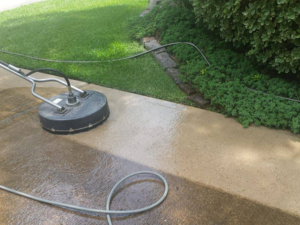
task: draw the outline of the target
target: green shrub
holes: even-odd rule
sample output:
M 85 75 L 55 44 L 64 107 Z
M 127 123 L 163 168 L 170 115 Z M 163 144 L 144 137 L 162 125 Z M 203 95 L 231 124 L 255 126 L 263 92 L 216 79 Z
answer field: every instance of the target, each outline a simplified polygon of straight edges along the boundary
M 161 8 L 157 7 L 142 19 L 132 21 L 131 31 L 137 39 L 146 36 L 151 36 L 159 34 L 162 44 L 179 41 L 193 42 L 203 51 L 212 65 L 208 66 L 196 50 L 189 46 L 183 45 L 174 46 L 167 48 L 178 58 L 183 80 L 191 84 L 204 94 L 206 98 L 211 100 L 211 105 L 226 115 L 234 117 L 247 128 L 250 124 L 263 125 L 272 128 L 290 129 L 296 133 L 300 133 L 300 103 L 290 101 L 275 97 L 274 95 L 280 95 L 286 97 L 299 99 L 300 94 L 300 90 L 296 82 L 289 82 L 281 78 L 273 78 L 259 72 L 244 54 L 236 52 L 229 43 L 225 43 L 217 35 L 203 27 L 201 23 L 196 23 L 194 16 L 191 11 L 186 8 L 180 7 L 172 7 L 165 5 Z M 255 88 L 261 92 L 254 92 L 247 89 L 247 87 Z M 262 92 L 270 93 L 272 95 L 264 95 Z
M 300 0 L 221 0 L 192 0 L 194 9 L 198 22 L 202 22 L 211 30 L 217 31 L 224 40 L 234 43 L 235 47 L 247 47 L 247 55 L 253 57 L 259 62 L 269 66 L 275 69 L 279 72 L 291 72 L 295 73 L 300 72 Z
M 191 1 L 189 0 L 174 0 L 172 1 L 176 4 L 175 5 L 180 7 L 182 6 L 189 9 L 193 9 L 193 6 Z

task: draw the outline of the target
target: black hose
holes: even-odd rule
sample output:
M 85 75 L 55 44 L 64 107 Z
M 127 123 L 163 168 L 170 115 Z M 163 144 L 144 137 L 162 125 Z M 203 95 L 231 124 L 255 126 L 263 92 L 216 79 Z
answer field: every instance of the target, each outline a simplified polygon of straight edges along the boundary
M 117 59 L 107 60 L 85 61 L 81 61 L 61 60 L 55 60 L 40 58 L 32 56 L 24 55 L 23 54 L 6 51 L 0 49 L 0 53 L 8 54 L 36 60 L 41 61 L 57 63 L 72 63 L 76 64 L 83 63 L 101 63 L 114 62 L 121 61 L 129 59 L 137 58 L 138 57 L 157 50 L 161 49 L 165 47 L 181 44 L 184 44 L 192 46 L 200 53 L 208 65 L 210 65 L 210 63 L 207 59 L 205 55 L 203 53 L 195 44 L 188 42 L 174 42 L 176 43 L 171 43 L 163 45 L 159 47 L 154 48 L 145 52 L 140 53 L 135 55 Z
M 9 67 L 9 64 L 5 63 L 5 62 L 0 60 L 0 63 L 6 66 L 7 67 Z
M 49 68 L 39 68 L 41 69 L 37 69 L 32 71 L 25 75 L 25 76 L 29 76 L 37 72 L 54 72 L 63 77 L 65 78 L 63 79 L 65 79 L 68 86 L 68 87 L 72 86 L 70 84 L 70 82 L 66 75 L 63 73 L 57 70 Z
M 210 66 L 211 64 L 203 53 L 195 44 L 188 42 L 176 42 L 174 43 L 167 44 L 159 47 L 154 48 L 145 52 L 140 53 L 132 56 L 130 56 L 123 58 L 109 60 L 99 61 L 72 61 L 66 60 L 68 61 L 58 60 L 53 60 L 40 58 L 21 54 L 2 50 L 0 48 L 0 53 L 8 54 L 36 60 L 49 62 L 62 63 L 97 63 L 114 62 L 119 61 L 136 58 L 154 51 L 161 49 L 165 47 L 171 46 L 179 44 L 186 44 L 194 47 L 202 56 L 208 65 Z M 281 96 L 274 95 L 275 97 L 285 99 L 291 101 L 300 102 L 300 100 L 296 99 L 289 98 Z M 64 77 L 69 85 L 70 84 L 66 76 L 60 72 L 52 69 L 45 69 L 50 71 L 51 70 L 56 72 Z M 252 88 L 246 87 L 249 90 L 255 92 L 259 92 L 261 91 Z M 268 95 L 272 95 L 272 94 L 261 92 L 263 94 Z M 29 75 L 33 73 L 35 71 L 32 71 Z M 3 62 L 3 64 L 7 65 L 7 64 Z M 1 60 L 0 63 L 2 62 Z

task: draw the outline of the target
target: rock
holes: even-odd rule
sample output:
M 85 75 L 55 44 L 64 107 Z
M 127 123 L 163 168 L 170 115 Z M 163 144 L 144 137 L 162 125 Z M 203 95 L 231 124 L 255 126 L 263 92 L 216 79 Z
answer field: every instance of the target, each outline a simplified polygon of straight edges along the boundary
M 159 45 L 158 43 L 155 39 L 154 37 L 154 40 L 150 40 L 146 42 L 144 42 L 144 46 L 146 50 L 149 50 L 154 48 L 161 47 L 160 43 Z
M 163 48 L 156 51 L 152 52 L 152 54 L 163 67 L 164 69 L 177 67 L 176 66 L 176 62 L 172 59 L 170 57 L 165 48 Z M 156 48 L 161 47 L 161 46 L 154 37 L 145 37 L 147 38 L 143 38 L 144 46 L 147 50 L 150 50 Z
M 150 9 L 149 8 L 147 9 L 139 15 L 141 16 L 139 17 L 143 17 L 150 12 Z
M 142 40 L 143 46 L 144 44 L 145 43 L 151 41 L 156 40 L 155 37 L 143 37 Z
M 185 94 L 190 96 L 191 95 L 196 93 L 196 91 L 193 87 L 188 84 L 183 83 L 179 83 L 178 86 Z
M 151 9 L 162 2 L 162 0 L 149 0 L 149 8 Z
M 198 93 L 195 94 L 187 97 L 187 99 L 191 101 L 201 108 L 206 108 L 206 107 L 210 102 L 205 99 L 203 95 L 204 94 Z
M 180 78 L 180 72 L 178 68 L 176 68 L 176 62 L 170 57 L 165 48 L 163 48 L 152 52 L 152 54 L 156 59 L 163 67 L 166 71 L 168 76 L 170 76 L 173 80 L 183 92 L 187 95 L 188 95 L 187 99 L 193 102 L 198 106 L 201 108 L 205 108 L 209 103 L 204 97 L 201 93 L 196 93 L 196 91 L 193 87 L 188 84 L 183 83 L 181 79 Z M 154 37 L 145 37 L 141 39 L 145 49 L 150 50 L 155 48 L 162 47 L 161 46 Z
M 156 37 L 146 37 L 142 39 L 142 40 L 144 47 L 148 50 L 152 50 L 150 49 L 161 47 L 161 46 L 157 41 L 155 38 Z M 156 50 L 155 53 L 158 54 L 163 52 L 167 52 L 168 51 L 164 48 L 163 48 Z
M 159 53 L 153 52 L 152 54 L 163 67 L 166 71 L 167 68 L 172 68 L 176 67 L 176 64 L 174 60 L 169 57 L 168 53 L 164 52 Z
M 167 68 L 166 71 L 168 76 L 170 76 L 176 84 L 178 84 L 182 83 L 181 79 L 180 78 L 180 71 L 176 68 Z
M 160 49 L 155 51 L 155 54 L 159 54 L 163 52 L 167 52 L 168 51 L 164 48 L 162 48 Z M 174 61 L 170 56 L 169 57 Z

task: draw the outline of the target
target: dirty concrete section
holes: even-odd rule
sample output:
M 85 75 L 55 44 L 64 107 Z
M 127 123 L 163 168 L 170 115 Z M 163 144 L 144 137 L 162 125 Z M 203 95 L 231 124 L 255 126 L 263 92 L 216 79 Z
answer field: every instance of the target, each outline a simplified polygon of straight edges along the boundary
M 12 120 L 27 113 L 32 110 L 36 110 L 41 103 L 42 101 L 36 98 L 32 98 L 31 95 L 28 99 L 28 88 L 15 88 L 11 89 L 7 89 L 0 91 L 1 106 L 0 117 L 0 128 L 5 128 L 1 126 L 11 123 Z M 43 95 L 47 97 L 51 96 L 56 91 L 54 90 L 49 88 L 43 90 Z
M 54 135 L 42 129 L 39 123 L 38 112 L 39 101 L 31 95 L 29 85 L 24 81 L 0 70 L 0 184 L 39 197 L 92 208 L 104 208 L 107 195 L 115 183 L 121 178 L 133 172 L 144 170 L 157 171 L 165 176 L 170 185 L 170 192 L 165 202 L 158 207 L 146 213 L 126 217 L 114 216 L 114 224 L 294 224 L 300 224 L 300 198 L 298 194 L 300 182 L 297 178 L 300 171 L 299 155 L 300 147 L 300 137 L 284 131 L 271 130 L 263 127 L 252 127 L 245 129 L 234 120 L 212 112 L 111 89 L 83 83 L 76 83 L 84 89 L 100 91 L 107 96 L 111 114 L 104 124 L 90 131 L 73 135 Z M 0 191 L 0 224 L 107 224 L 104 216 L 71 211 L 40 203 Z M 112 209 L 133 209 L 148 205 L 158 199 L 163 192 L 163 185 L 150 176 L 140 176 L 140 179 L 133 178 L 125 183 L 125 188 L 119 190 L 112 203 Z M 37 89 L 40 94 L 47 98 L 66 90 L 58 86 L 43 86 Z

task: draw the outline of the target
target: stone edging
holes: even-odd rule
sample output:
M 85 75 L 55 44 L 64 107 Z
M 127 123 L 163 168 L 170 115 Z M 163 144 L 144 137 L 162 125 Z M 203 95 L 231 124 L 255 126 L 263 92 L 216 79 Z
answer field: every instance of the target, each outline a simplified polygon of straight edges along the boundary
M 183 82 L 180 78 L 180 72 L 175 61 L 170 57 L 165 48 L 164 48 L 151 52 L 151 53 L 161 65 L 164 69 L 169 77 L 173 78 L 172 79 L 179 88 L 187 95 L 187 99 L 191 101 L 201 108 L 205 108 L 210 103 L 204 97 L 202 93 L 197 92 L 195 88 L 194 88 L 190 85 Z M 142 39 L 142 43 L 145 49 L 148 50 L 159 47 L 161 47 L 161 46 L 154 37 L 145 37 L 143 38 Z
M 147 9 L 139 15 L 141 16 L 139 17 L 142 17 L 150 12 L 150 11 L 153 7 L 161 2 L 160 0 L 149 0 L 149 5 Z
M 180 72 L 175 61 L 170 57 L 166 49 L 164 48 L 156 51 L 152 52 L 151 53 L 161 65 L 164 69 L 169 77 L 173 78 L 172 79 L 179 88 L 187 95 L 187 99 L 191 101 L 195 104 L 201 108 L 205 108 L 209 105 L 209 101 L 207 101 L 201 93 L 196 91 L 192 86 L 183 82 L 180 78 Z M 161 46 L 155 38 L 156 37 L 145 37 L 141 40 L 145 49 L 149 50 L 154 48 L 161 47 Z M 145 11 L 140 14 L 140 18 L 149 13 L 150 11 L 155 5 L 160 3 L 162 1 L 156 0 L 149 0 L 149 6 Z

